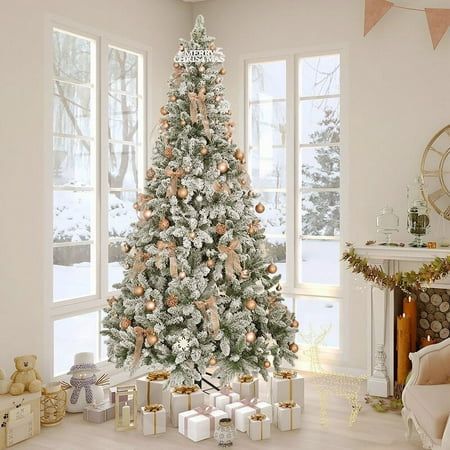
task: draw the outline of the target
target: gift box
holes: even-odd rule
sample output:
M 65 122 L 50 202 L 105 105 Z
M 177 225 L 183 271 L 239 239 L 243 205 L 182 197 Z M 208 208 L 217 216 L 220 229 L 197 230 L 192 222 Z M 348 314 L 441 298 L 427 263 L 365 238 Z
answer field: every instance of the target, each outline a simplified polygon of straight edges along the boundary
M 114 404 L 108 401 L 101 404 L 95 405 L 89 405 L 83 409 L 83 419 L 89 422 L 98 423 L 102 423 L 114 419 L 115 415 L 115 408 Z
M 255 399 L 242 399 L 238 402 L 225 405 L 225 410 L 228 415 L 228 417 L 232 419 L 235 425 L 236 429 L 242 432 L 247 432 L 248 428 L 248 418 L 254 414 L 263 414 L 268 417 L 271 422 L 272 420 L 272 408 L 271 404 Z
M 304 408 L 304 378 L 292 371 L 286 370 L 273 373 L 270 384 L 271 390 L 271 403 L 290 402 L 292 401 L 298 404 L 302 408 Z
M 281 431 L 289 431 L 294 430 L 300 428 L 301 416 L 301 407 L 294 402 L 281 402 L 275 404 L 274 413 L 274 421 L 277 427 Z
M 34 414 L 32 412 L 18 419 L 12 421 L 8 421 L 6 425 L 6 446 L 9 447 L 25 440 L 33 436 L 33 418 Z
M 144 435 L 153 435 L 162 433 L 166 432 L 166 423 L 167 417 L 165 407 L 161 404 L 152 404 L 141 408 L 142 424 L 142 430 Z
M 213 393 L 209 395 L 210 405 L 224 411 L 225 409 L 225 405 L 236 402 L 240 400 L 239 394 L 232 392 L 231 388 L 227 386 L 220 389 L 220 391 Z
M 168 381 L 170 373 L 166 371 L 154 371 L 143 377 L 137 379 L 136 383 L 138 403 L 138 408 L 153 404 L 162 404 L 168 414 L 170 411 L 170 391 L 168 388 Z
M 174 427 L 178 427 L 178 420 L 179 414 L 204 405 L 204 393 L 198 386 L 194 385 L 195 386 L 179 386 L 174 388 L 170 395 L 170 414 L 171 422 Z
M 254 398 L 258 398 L 259 392 L 259 380 L 250 375 L 246 374 L 247 375 L 241 375 L 238 380 L 232 383 L 232 391 L 238 393 L 241 399 L 245 398 L 249 399 Z
M 227 418 L 227 414 L 223 411 L 211 406 L 201 406 L 191 410 L 183 412 L 179 414 L 179 432 L 193 441 L 196 442 L 213 437 L 216 426 L 221 418 Z
M 258 440 L 269 439 L 271 435 L 270 429 L 271 423 L 271 419 L 264 414 L 256 414 L 248 416 L 247 422 L 248 420 L 247 433 L 251 440 Z

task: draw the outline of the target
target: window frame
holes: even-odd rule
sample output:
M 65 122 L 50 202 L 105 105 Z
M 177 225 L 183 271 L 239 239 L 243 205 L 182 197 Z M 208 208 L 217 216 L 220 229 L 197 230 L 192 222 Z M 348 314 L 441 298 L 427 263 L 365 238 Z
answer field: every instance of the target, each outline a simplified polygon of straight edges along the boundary
M 109 158 L 108 121 L 108 51 L 111 47 L 140 55 L 142 63 L 140 68 L 142 97 L 140 112 L 138 118 L 141 128 L 140 150 L 137 156 L 138 174 L 137 192 L 142 192 L 145 181 L 145 169 L 148 161 L 150 136 L 151 86 L 150 70 L 151 50 L 148 46 L 115 36 L 105 32 L 72 22 L 64 18 L 48 15 L 45 21 L 44 85 L 44 147 L 45 199 L 43 207 L 44 215 L 44 272 L 43 281 L 44 323 L 44 353 L 42 367 L 44 376 L 49 379 L 59 379 L 61 375 L 54 375 L 54 322 L 61 319 L 98 311 L 100 323 L 101 311 L 105 306 L 107 298 L 118 291 L 108 291 L 108 256 L 110 239 L 108 224 L 108 195 L 111 190 L 108 181 Z M 95 82 L 96 89 L 95 96 L 96 111 L 95 126 L 95 175 L 93 175 L 95 196 L 95 216 L 92 220 L 96 223 L 96 234 L 90 238 L 95 242 L 95 255 L 90 256 L 96 272 L 95 279 L 96 289 L 93 295 L 56 301 L 53 298 L 53 114 L 53 85 L 54 81 L 53 60 L 53 30 L 57 30 L 92 40 L 95 46 L 95 63 L 96 67 Z M 117 377 L 117 382 L 125 378 L 112 364 L 103 359 L 97 365 Z M 98 338 L 100 351 L 101 334 Z
M 303 296 L 329 300 L 338 303 L 339 311 L 339 347 L 322 347 L 326 359 L 335 360 L 343 355 L 349 346 L 349 333 L 346 326 L 348 322 L 348 302 L 344 300 L 349 290 L 348 279 L 344 275 L 344 267 L 340 261 L 340 282 L 338 286 L 297 282 L 300 253 L 301 224 L 298 220 L 299 208 L 295 207 L 301 199 L 298 168 L 300 154 L 299 119 L 300 94 L 299 87 L 299 63 L 302 58 L 340 54 L 340 115 L 341 131 L 339 144 L 340 148 L 340 234 L 338 238 L 341 254 L 344 248 L 347 237 L 348 198 L 349 192 L 348 179 L 347 146 L 349 89 L 348 76 L 348 43 L 338 43 L 331 46 L 316 46 L 308 48 L 248 54 L 241 56 L 241 62 L 243 82 L 241 83 L 239 92 L 243 101 L 240 102 L 239 113 L 244 119 L 240 142 L 246 153 L 249 149 L 249 116 L 248 112 L 249 96 L 248 76 L 250 64 L 271 62 L 283 60 L 286 62 L 286 190 L 286 261 L 295 263 L 286 263 L 286 280 L 282 282 L 283 294 L 289 298 L 287 306 L 294 307 L 295 298 Z

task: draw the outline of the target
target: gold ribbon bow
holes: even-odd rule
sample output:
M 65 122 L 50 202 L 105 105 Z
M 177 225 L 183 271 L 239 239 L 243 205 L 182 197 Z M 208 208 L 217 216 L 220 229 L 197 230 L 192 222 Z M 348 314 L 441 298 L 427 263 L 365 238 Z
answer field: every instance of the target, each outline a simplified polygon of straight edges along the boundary
M 244 374 L 239 376 L 239 382 L 242 383 L 249 383 L 253 381 L 254 379 L 252 375 L 248 374 Z
M 238 274 L 242 271 L 242 267 L 240 263 L 239 257 L 235 250 L 237 249 L 240 244 L 239 240 L 235 239 L 230 242 L 228 246 L 223 245 L 219 245 L 218 248 L 219 252 L 226 254 L 227 258 L 225 264 L 225 273 L 227 279 L 231 279 L 234 275 L 234 272 Z
M 290 402 L 280 402 L 279 405 L 280 408 L 295 408 L 297 406 L 296 402 L 292 401 L 288 401 Z
M 295 372 L 288 370 L 282 370 L 274 373 L 274 377 L 279 378 L 286 379 L 290 379 L 295 378 Z
M 136 336 L 135 349 L 134 354 L 133 367 L 136 367 L 139 362 L 141 356 L 142 348 L 144 341 L 147 336 L 152 335 L 154 334 L 154 330 L 149 328 L 150 329 L 145 329 L 139 326 L 137 326 L 133 328 Z
M 214 191 L 220 193 L 226 193 L 230 194 L 231 192 L 229 185 L 225 182 L 216 182 L 218 181 L 214 182 L 213 187 Z
M 194 304 L 203 315 L 205 320 L 207 323 L 207 327 L 209 332 L 212 336 L 216 336 L 219 331 L 220 327 L 220 323 L 218 311 L 215 297 L 212 296 L 205 301 L 195 301 Z
M 150 381 L 159 381 L 168 380 L 170 376 L 170 372 L 168 371 L 153 371 L 148 373 L 147 378 Z
M 178 179 L 182 177 L 184 174 L 184 170 L 180 168 L 176 169 L 171 168 L 167 168 L 165 171 L 166 176 L 170 177 L 170 183 L 167 189 L 166 196 L 167 197 L 176 196 L 177 194 L 177 189 Z
M 190 395 L 191 394 L 198 391 L 199 389 L 200 388 L 196 385 L 191 385 L 193 386 L 178 386 L 174 388 L 174 392 L 178 394 Z
M 177 260 L 175 255 L 176 243 L 172 241 L 172 242 L 157 241 L 157 248 L 161 251 L 168 250 L 169 258 L 169 267 L 170 275 L 174 278 L 178 278 L 178 271 Z M 161 257 L 158 253 L 156 264 L 158 268 L 161 268 Z
M 264 421 L 266 419 L 266 415 L 264 414 L 255 414 L 251 416 L 250 415 L 250 420 L 257 421 Z
M 161 404 L 152 404 L 144 406 L 144 410 L 146 412 L 157 412 L 162 410 L 163 409 L 163 405 Z
M 206 134 L 209 139 L 210 135 L 209 121 L 207 115 L 206 98 L 206 94 L 204 91 L 200 91 L 197 95 L 194 91 L 187 94 L 190 102 L 190 115 L 192 123 L 198 123 L 198 114 L 201 114 L 202 124 Z

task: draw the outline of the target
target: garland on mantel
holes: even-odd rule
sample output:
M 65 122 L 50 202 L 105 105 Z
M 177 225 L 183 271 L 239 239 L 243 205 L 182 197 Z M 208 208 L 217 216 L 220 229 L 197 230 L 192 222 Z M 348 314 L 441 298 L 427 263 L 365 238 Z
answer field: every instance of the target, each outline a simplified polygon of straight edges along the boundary
M 434 282 L 446 277 L 450 272 L 450 255 L 444 258 L 436 257 L 432 262 L 424 264 L 420 267 L 418 271 L 398 272 L 392 275 L 386 274 L 380 265 L 370 265 L 366 258 L 359 256 L 351 244 L 347 244 L 349 248 L 343 253 L 343 260 L 347 261 L 348 267 L 355 273 L 361 274 L 365 280 L 374 284 L 383 289 L 394 290 L 397 286 L 405 292 L 409 293 L 413 290 L 421 290 Z

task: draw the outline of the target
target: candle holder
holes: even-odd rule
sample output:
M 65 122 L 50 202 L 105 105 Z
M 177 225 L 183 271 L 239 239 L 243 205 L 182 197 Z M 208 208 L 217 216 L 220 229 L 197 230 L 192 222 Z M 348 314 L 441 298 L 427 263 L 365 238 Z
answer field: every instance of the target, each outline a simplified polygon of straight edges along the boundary
M 42 426 L 50 427 L 59 424 L 65 416 L 67 397 L 66 391 L 62 389 L 60 382 L 52 382 L 43 387 L 42 390 L 40 402 L 40 422 Z
M 233 445 L 233 441 L 235 434 L 235 429 L 232 421 L 229 417 L 220 419 L 215 431 L 214 437 L 219 447 L 230 447 Z
M 126 431 L 138 428 L 137 427 L 137 391 L 135 386 L 118 386 L 115 397 L 115 427 L 116 431 Z
M 407 224 L 408 232 L 414 236 L 414 240 L 408 246 L 421 248 L 426 246 L 423 239 L 429 228 L 430 222 L 427 203 L 424 199 L 426 198 L 424 194 L 424 187 L 422 178 L 418 177 L 414 182 L 407 187 L 408 206 L 407 219 Z

